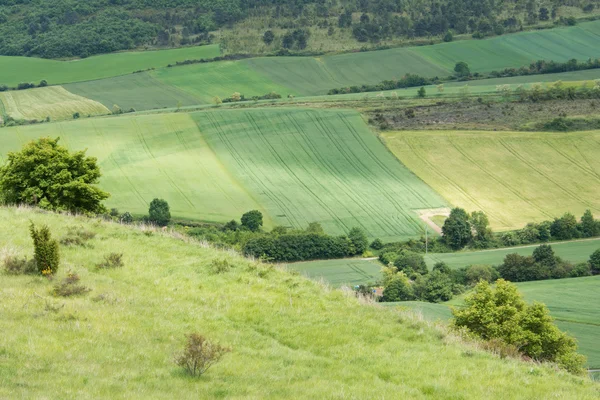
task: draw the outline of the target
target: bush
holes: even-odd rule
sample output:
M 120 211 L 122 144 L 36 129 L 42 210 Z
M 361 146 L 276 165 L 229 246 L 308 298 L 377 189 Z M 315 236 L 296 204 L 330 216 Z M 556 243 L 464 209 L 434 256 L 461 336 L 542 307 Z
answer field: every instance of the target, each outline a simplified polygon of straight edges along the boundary
M 99 269 L 102 269 L 119 268 L 124 266 L 123 259 L 122 261 L 123 255 L 122 253 L 114 253 L 114 252 L 105 256 L 103 261 L 95 266 Z
M 500 277 L 498 271 L 493 267 L 489 265 L 472 265 L 466 268 L 466 284 L 471 285 L 477 284 L 481 280 L 488 282 L 494 282 Z
M 213 260 L 211 263 L 210 269 L 212 273 L 216 274 L 220 274 L 228 272 L 231 268 L 231 266 L 228 260 L 226 259 L 222 259 L 218 260 Z
M 408 279 L 404 276 L 396 276 L 385 286 L 382 297 L 381 301 L 386 302 L 409 301 L 415 299 L 412 286 Z
M 446 243 L 454 250 L 459 250 L 466 246 L 472 240 L 472 232 L 471 225 L 469 221 L 469 215 L 464 209 L 458 208 L 454 208 L 447 219 L 446 219 L 442 228 L 443 238 Z
M 518 292 L 515 285 L 500 278 L 496 284 L 496 289 L 492 288 L 488 282 L 482 281 L 475 286 L 475 292 L 465 298 L 466 307 L 453 310 L 455 327 L 463 327 L 485 340 L 500 340 L 509 345 L 518 347 L 521 353 L 537 361 L 545 361 L 554 362 L 569 371 L 575 373 L 582 373 L 586 358 L 576 353 L 577 346 L 575 340 L 558 329 L 544 304 L 538 303 L 527 305 Z
M 187 336 L 187 341 L 183 352 L 175 357 L 175 362 L 178 366 L 183 367 L 191 376 L 200 376 L 206 372 L 211 367 L 219 361 L 227 353 L 232 350 L 210 341 L 203 336 L 197 333 L 192 333 Z
M 592 274 L 596 275 L 600 273 L 600 249 L 598 249 L 591 255 L 589 259 L 589 263 L 591 270 Z
M 351 242 L 352 246 L 350 253 L 350 255 L 359 255 L 364 253 L 367 249 L 368 244 L 368 240 L 366 235 L 362 229 L 356 227 L 352 228 L 348 234 L 348 238 Z
M 52 275 L 56 273 L 58 269 L 60 261 L 58 243 L 56 240 L 52 239 L 48 226 L 44 225 L 38 230 L 32 222 L 30 225 L 30 234 L 34 244 L 34 259 L 39 273 L 43 275 Z
M 452 282 L 449 275 L 436 270 L 425 276 L 418 276 L 414 284 L 414 291 L 415 297 L 419 300 L 436 303 L 452 300 L 453 294 Z
M 11 255 L 5 256 L 2 262 L 4 267 L 5 272 L 10 275 L 37 274 L 38 272 L 37 267 L 33 259 L 29 260 L 25 257 L 21 258 L 17 256 Z
M 156 224 L 160 226 L 167 226 L 171 219 L 171 217 L 169 205 L 166 200 L 154 198 L 150 204 L 149 209 L 149 221 Z
M 120 222 L 124 224 L 131 224 L 133 221 L 133 216 L 128 212 L 124 212 L 119 218 Z
M 78 295 L 82 295 L 92 290 L 80 284 L 80 278 L 77 274 L 69 271 L 66 277 L 60 282 L 54 285 L 53 292 L 54 296 L 68 297 Z
M 85 246 L 87 241 L 91 240 L 96 236 L 96 232 L 86 230 L 82 227 L 69 227 L 67 235 L 60 240 L 60 244 L 67 246 Z
M 395 267 L 400 271 L 404 272 L 407 276 L 412 277 L 416 274 L 427 274 L 428 271 L 426 263 L 422 254 L 416 253 L 408 250 L 404 250 L 398 254 L 397 258 L 393 262 Z
M 382 241 L 378 238 L 377 238 L 373 240 L 370 245 L 370 248 L 374 250 L 378 250 L 382 249 L 384 245 Z

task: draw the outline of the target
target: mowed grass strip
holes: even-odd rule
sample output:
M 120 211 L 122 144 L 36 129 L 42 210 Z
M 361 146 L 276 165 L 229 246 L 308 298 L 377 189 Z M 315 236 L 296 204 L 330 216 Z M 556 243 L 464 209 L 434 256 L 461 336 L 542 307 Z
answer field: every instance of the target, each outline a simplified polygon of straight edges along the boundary
M 551 219 L 567 212 L 580 216 L 587 208 L 596 214 L 600 213 L 600 159 L 596 156 L 600 150 L 600 131 L 565 133 L 420 131 L 416 132 L 386 132 L 381 135 L 390 149 L 403 163 L 455 206 L 459 206 L 469 211 L 480 210 L 486 212 L 494 229 L 505 230 L 522 228 L 526 223 Z
M 15 119 L 38 120 L 42 120 L 48 117 L 54 120 L 67 119 L 72 119 L 74 114 L 78 113 L 83 116 L 108 114 L 109 110 L 105 106 L 100 103 L 72 93 L 59 86 L 53 86 L 17 91 L 0 92 L 0 100 L 4 105 L 4 112 L 9 116 Z
M 219 158 L 264 207 L 277 225 L 304 228 L 311 222 L 319 222 L 329 234 L 345 234 L 354 226 L 363 228 L 370 237 L 378 237 L 384 240 L 400 240 L 421 235 L 424 231 L 423 223 L 418 219 L 416 209 L 447 207 L 444 200 L 394 158 L 372 133 L 357 112 L 295 109 L 257 109 L 198 113 L 194 115 L 202 133 Z
M 21 82 L 32 82 L 37 83 L 45 78 L 50 85 L 99 79 L 127 74 L 140 70 L 165 67 L 169 64 L 188 59 L 213 58 L 218 56 L 220 52 L 218 45 L 207 45 L 174 49 L 150 51 L 137 51 L 106 54 L 68 61 L 60 61 L 29 57 L 0 56 L 0 84 L 15 86 Z
M 287 264 L 287 268 L 291 270 L 296 271 L 314 280 L 322 280 L 334 287 L 339 287 L 343 285 L 353 286 L 362 284 L 375 283 L 381 278 L 381 272 L 382 265 L 376 260 L 352 259 L 338 259 L 334 260 L 323 260 L 293 263 Z
M 296 91 L 284 85 L 276 83 L 267 76 L 260 74 L 242 62 L 234 61 L 225 61 L 209 63 L 190 65 L 153 71 L 151 75 L 164 83 L 175 87 L 198 99 L 203 103 L 211 103 L 214 97 L 226 98 L 237 92 L 248 98 L 255 96 L 260 96 L 274 91 L 285 98 L 288 94 L 297 95 Z
M 100 181 L 100 187 L 112 194 L 106 205 L 137 214 L 146 214 L 149 202 L 154 198 L 163 198 L 168 201 L 173 217 L 222 222 L 237 218 L 246 211 L 261 208 L 229 174 L 204 140 L 192 118 L 187 114 L 162 114 L 150 116 L 125 116 L 8 128 L 0 130 L 0 160 L 9 151 L 19 150 L 29 140 L 47 136 L 60 137 L 63 144 L 74 150 L 88 149 L 88 155 L 97 157 L 103 175 Z
M 134 109 L 138 111 L 162 108 L 174 108 L 178 106 L 188 106 L 200 104 L 202 100 L 187 92 L 166 84 L 154 78 L 152 74 L 145 72 L 98 80 L 74 83 L 63 85 L 68 91 L 98 101 L 110 109 L 117 105 L 124 110 Z

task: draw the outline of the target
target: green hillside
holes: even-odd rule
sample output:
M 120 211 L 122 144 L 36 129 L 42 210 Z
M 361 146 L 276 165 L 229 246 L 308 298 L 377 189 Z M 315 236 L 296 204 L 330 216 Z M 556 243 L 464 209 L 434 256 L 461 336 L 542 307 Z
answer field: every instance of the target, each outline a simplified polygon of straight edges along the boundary
M 310 222 L 319 222 L 328 233 L 344 233 L 356 226 L 363 228 L 369 237 L 390 240 L 419 236 L 424 229 L 416 210 L 443 207 L 447 205 L 441 198 L 394 158 L 371 132 L 358 113 L 351 111 L 336 111 L 288 109 L 246 110 L 193 113 L 203 135 L 219 159 L 264 207 L 277 225 L 305 228 Z
M 489 217 L 491 225 L 496 230 L 518 229 L 528 222 L 548 220 L 568 212 L 580 215 L 588 208 L 594 213 L 600 213 L 599 185 L 600 181 L 600 165 L 596 156 L 600 150 L 600 131 L 563 133 L 438 131 L 418 131 L 413 132 L 382 133 L 385 143 L 403 163 L 443 196 L 452 204 L 470 210 L 483 210 Z
M 597 399 L 598 387 L 591 382 L 545 366 L 491 356 L 449 335 L 407 318 L 399 319 L 396 311 L 363 305 L 339 291 L 329 291 L 307 280 L 265 265 L 156 233 L 147 235 L 138 229 L 90 220 L 5 208 L 0 210 L 0 221 L 11 230 L 0 230 L 0 245 L 22 255 L 31 253 L 28 225 L 32 222 L 49 224 L 53 233 L 60 238 L 70 227 L 79 226 L 98 235 L 85 247 L 61 247 L 63 265 L 56 279 L 62 279 L 69 269 L 79 274 L 83 284 L 92 290 L 86 297 L 56 298 L 49 294 L 53 281 L 29 276 L 2 276 L 0 283 L 2 318 L 0 396 L 10 398 L 155 398 L 343 398 L 349 393 L 357 397 L 463 399 L 498 398 L 515 399 L 545 399 L 549 397 Z M 197 331 L 233 349 L 201 379 L 189 379 L 173 362 L 173 355 L 181 349 L 186 332 Z M 125 267 L 112 270 L 98 270 L 93 267 L 106 253 L 115 251 L 124 253 Z M 232 267 L 227 273 L 214 274 L 211 261 L 226 258 Z
M 165 67 L 169 64 L 188 59 L 213 58 L 220 55 L 219 45 L 210 45 L 155 51 L 124 52 L 101 55 L 69 61 L 60 61 L 29 57 L 0 56 L 0 84 L 15 86 L 21 82 L 30 82 L 37 83 L 42 80 L 46 80 L 51 85 L 112 77 L 121 75 L 130 74 L 134 71 Z

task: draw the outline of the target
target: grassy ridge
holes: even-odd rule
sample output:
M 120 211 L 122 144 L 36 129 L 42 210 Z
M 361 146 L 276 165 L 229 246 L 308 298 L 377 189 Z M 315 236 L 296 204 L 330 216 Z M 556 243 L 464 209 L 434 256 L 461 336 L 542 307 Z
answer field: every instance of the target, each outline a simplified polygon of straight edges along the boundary
M 123 211 L 141 214 L 147 213 L 149 202 L 156 197 L 163 198 L 169 202 L 174 217 L 224 222 L 236 218 L 248 210 L 261 208 L 229 174 L 226 168 L 216 157 L 199 132 L 195 123 L 188 114 L 165 114 L 153 116 L 88 119 L 74 122 L 46 124 L 2 129 L 0 133 L 1 152 L 0 159 L 9 151 L 17 150 L 29 140 L 45 136 L 60 136 L 62 143 L 73 149 L 88 149 L 88 154 L 97 157 L 103 176 L 99 185 L 113 195 L 106 203 L 110 207 L 116 207 Z
M 112 78 L 67 84 L 62 86 L 73 93 L 92 99 L 101 103 L 110 109 L 116 104 L 124 110 L 134 109 L 139 111 L 165 107 L 174 108 L 179 104 L 183 106 L 189 106 L 201 103 L 202 100 L 190 94 L 173 86 L 165 84 L 155 78 L 148 72 L 131 74 Z
M 484 210 L 489 217 L 492 227 L 498 230 L 516 229 L 528 222 L 550 219 L 569 211 L 579 216 L 587 209 L 600 213 L 600 200 L 598 189 L 600 182 L 600 163 L 596 155 L 600 149 L 600 132 L 551 133 L 419 131 L 413 132 L 383 133 L 383 138 L 394 154 L 422 179 L 434 188 L 452 204 L 470 210 Z
M 2 359 L 0 397 L 69 399 L 73 398 L 152 399 L 193 398 L 343 398 L 348 392 L 361 399 L 368 397 L 426 399 L 479 399 L 483 398 L 540 399 L 551 397 L 593 399 L 599 394 L 595 384 L 546 367 L 497 357 L 473 349 L 418 322 L 404 318 L 401 323 L 395 311 L 362 305 L 338 291 L 326 291 L 308 280 L 225 253 L 156 234 L 148 236 L 137 230 L 112 224 L 11 209 L 0 209 L 1 224 L 12 230 L 0 230 L 0 244 L 24 255 L 32 252 L 28 231 L 29 221 L 49 224 L 53 233 L 60 238 L 70 226 L 81 226 L 98 234 L 86 248 L 62 248 L 63 268 L 56 279 L 61 279 L 71 267 L 93 291 L 85 297 L 55 299 L 48 294 L 52 284 L 45 279 L 26 276 L 0 278 L 1 312 L 0 352 Z M 233 350 L 201 379 L 189 379 L 173 363 L 173 354 L 181 349 L 185 334 L 197 330 Z M 110 251 L 124 252 L 124 268 L 99 271 L 92 266 Z M 223 274 L 211 273 L 211 260 L 227 258 L 233 269 Z
M 305 228 L 310 222 L 320 222 L 327 232 L 337 234 L 346 232 L 355 226 L 362 227 L 370 237 L 379 237 L 383 240 L 392 240 L 420 235 L 425 230 L 416 213 L 417 209 L 445 207 L 446 203 L 433 191 L 396 160 L 391 155 L 370 131 L 357 112 L 291 109 L 207 112 L 194 114 L 202 133 L 219 158 L 266 209 L 277 225 Z
M 109 113 L 108 109 L 100 103 L 72 93 L 59 86 L 53 86 L 20 91 L 0 92 L 0 101 L 4 106 L 4 112 L 9 116 L 15 119 L 38 120 L 42 120 L 48 117 L 55 119 L 72 119 L 74 113 L 78 113 L 82 116 L 105 114 Z
M 175 49 L 155 51 L 114 53 L 90 57 L 85 59 L 69 61 L 62 61 L 25 57 L 0 56 L 0 84 L 15 86 L 21 82 L 33 82 L 37 83 L 43 79 L 47 80 L 49 84 L 58 84 L 98 79 L 128 74 L 138 70 L 166 67 L 167 64 L 188 59 L 213 58 L 220 54 L 219 45 L 209 45 Z

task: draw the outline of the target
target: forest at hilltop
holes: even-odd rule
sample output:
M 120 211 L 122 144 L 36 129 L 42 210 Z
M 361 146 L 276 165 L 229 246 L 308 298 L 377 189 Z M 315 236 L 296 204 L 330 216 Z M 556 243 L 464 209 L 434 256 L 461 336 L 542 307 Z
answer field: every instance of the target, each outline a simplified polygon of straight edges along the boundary
M 438 0 L 434 1 L 382 0 L 101 0 L 78 1 L 74 0 L 0 0 L 0 55 L 53 58 L 86 57 L 90 55 L 137 48 L 173 47 L 194 44 L 204 44 L 215 40 L 215 35 L 241 24 L 247 30 L 255 30 L 254 35 L 263 39 L 271 50 L 305 50 L 311 33 L 323 31 L 322 38 L 332 37 L 335 32 L 344 32 L 358 49 L 362 43 L 374 43 L 393 38 L 418 38 L 443 37 L 450 41 L 453 34 L 473 34 L 476 38 L 516 31 L 540 23 L 570 24 L 576 21 L 561 16 L 560 7 L 579 10 L 583 15 L 593 13 L 598 7 L 600 0 Z M 278 33 L 263 36 L 266 31 Z

